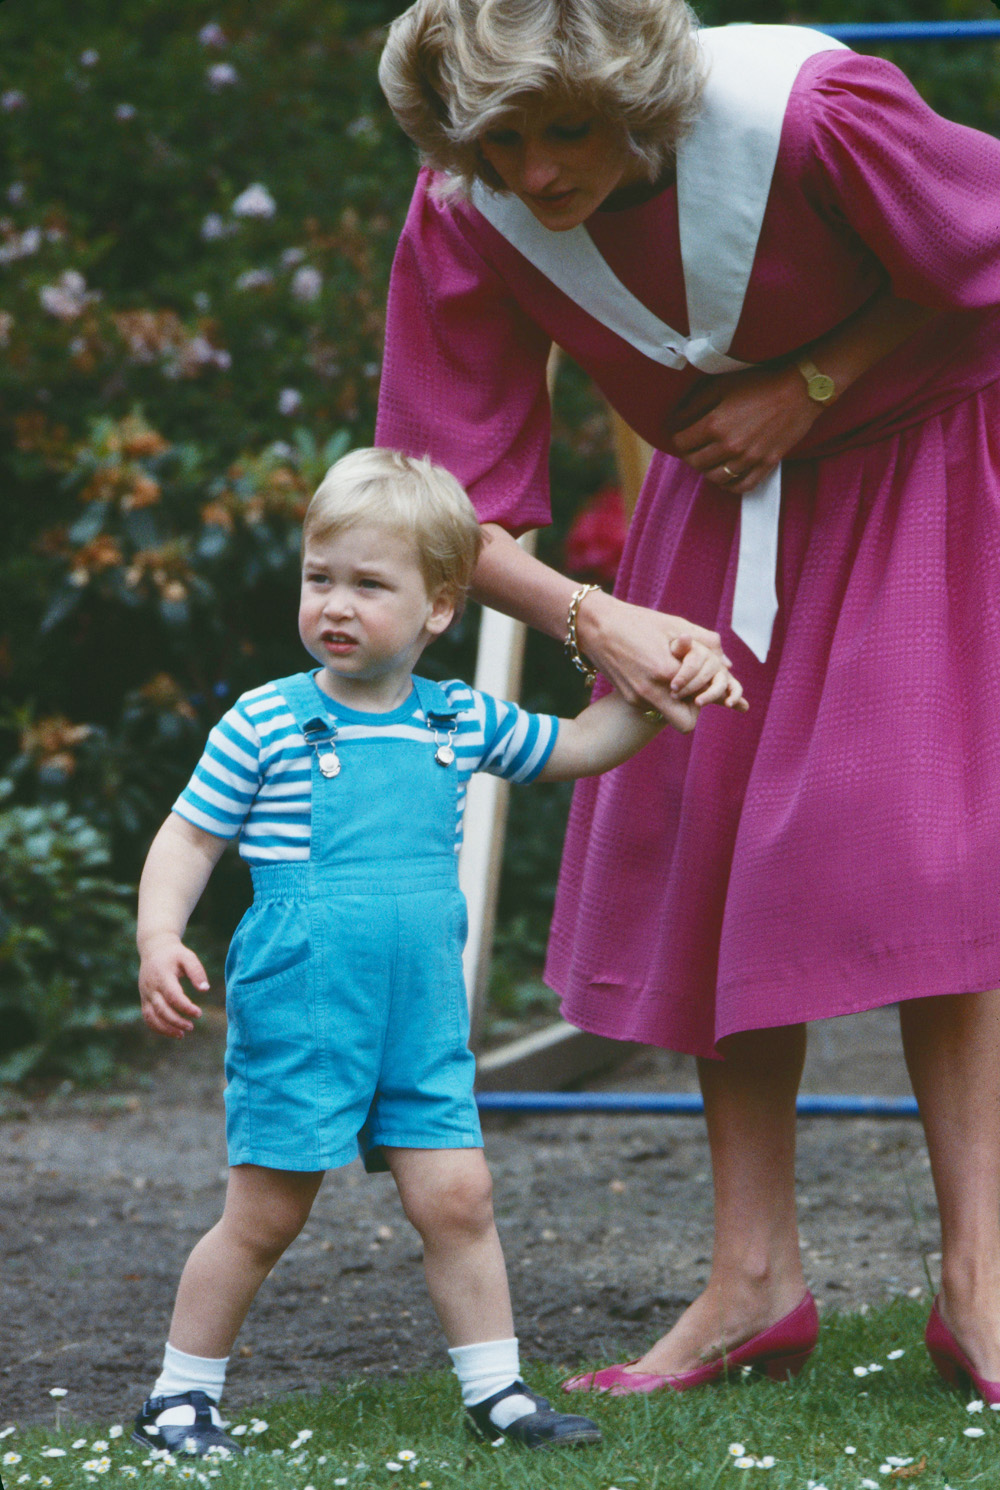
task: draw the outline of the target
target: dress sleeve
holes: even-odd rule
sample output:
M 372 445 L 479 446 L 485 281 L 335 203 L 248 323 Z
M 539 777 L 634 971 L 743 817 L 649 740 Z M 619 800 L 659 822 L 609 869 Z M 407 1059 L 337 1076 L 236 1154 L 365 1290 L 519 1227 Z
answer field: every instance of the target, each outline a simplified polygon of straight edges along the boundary
M 940 118 L 923 100 L 900 71 L 885 60 L 848 53 L 823 70 L 809 91 L 813 166 L 832 218 L 848 224 L 884 265 L 896 295 L 935 309 L 977 309 L 1000 304 L 1000 139 Z
M 214 836 L 229 839 L 236 838 L 249 813 L 261 782 L 260 756 L 261 744 L 257 731 L 238 701 L 211 731 L 203 754 L 188 784 L 171 809 L 191 824 Z
M 522 311 L 497 273 L 479 254 L 457 209 L 435 198 L 430 190 L 434 177 L 422 170 L 394 260 L 388 302 L 385 350 L 375 443 L 417 456 L 427 455 L 453 472 L 466 488 L 481 520 L 498 522 L 515 534 L 550 522 L 548 489 L 549 407 L 544 376 L 550 340 Z

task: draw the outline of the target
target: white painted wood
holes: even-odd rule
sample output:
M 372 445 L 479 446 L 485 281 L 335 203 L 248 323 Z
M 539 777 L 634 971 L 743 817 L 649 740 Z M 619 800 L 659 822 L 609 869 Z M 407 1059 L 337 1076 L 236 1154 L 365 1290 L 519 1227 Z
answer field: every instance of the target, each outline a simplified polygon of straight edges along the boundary
M 476 1049 L 485 1004 L 503 851 L 509 783 L 481 772 L 470 779 L 466 804 L 463 841 L 459 864 L 459 881 L 467 902 L 469 927 L 463 962 L 470 1017 L 472 1049 Z M 525 635 L 523 624 L 485 606 L 482 611 L 474 687 L 496 696 L 517 701 L 520 691 Z M 534 551 L 535 535 L 529 532 L 518 541 L 530 552 Z

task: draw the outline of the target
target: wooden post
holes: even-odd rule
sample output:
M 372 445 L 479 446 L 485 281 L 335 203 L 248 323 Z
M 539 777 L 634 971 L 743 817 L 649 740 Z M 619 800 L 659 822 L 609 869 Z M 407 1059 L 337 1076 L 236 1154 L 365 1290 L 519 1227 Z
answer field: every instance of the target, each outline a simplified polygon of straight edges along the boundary
M 458 877 L 468 905 L 469 930 L 463 961 L 470 1016 L 470 1045 L 478 1051 L 484 1016 L 503 853 L 509 784 L 485 773 L 473 776 L 469 785 Z M 583 1032 L 561 1021 L 479 1058 L 477 1082 L 483 1089 L 526 1088 L 564 1085 L 615 1063 L 635 1048 Z M 486 607 L 482 611 L 474 687 L 512 701 L 519 698 L 524 650 L 525 626 Z M 609 407 L 620 483 L 626 508 L 631 516 L 653 450 Z M 550 396 L 559 359 L 555 347 L 549 365 Z M 525 534 L 519 542 L 530 552 L 535 552 L 535 534 Z

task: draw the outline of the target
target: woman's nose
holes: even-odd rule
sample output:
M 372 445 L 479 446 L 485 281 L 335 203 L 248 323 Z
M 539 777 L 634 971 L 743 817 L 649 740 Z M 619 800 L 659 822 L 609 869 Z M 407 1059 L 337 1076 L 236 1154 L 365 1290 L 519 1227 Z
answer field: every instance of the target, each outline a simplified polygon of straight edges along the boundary
M 522 165 L 522 180 L 524 190 L 533 195 L 542 192 L 552 185 L 559 173 L 559 163 L 547 145 L 541 141 L 526 140 L 523 148 Z

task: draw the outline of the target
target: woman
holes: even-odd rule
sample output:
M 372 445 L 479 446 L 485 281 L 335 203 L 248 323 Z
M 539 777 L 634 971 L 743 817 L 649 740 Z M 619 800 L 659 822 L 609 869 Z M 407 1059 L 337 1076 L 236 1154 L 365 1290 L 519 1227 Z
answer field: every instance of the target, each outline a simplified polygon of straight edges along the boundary
M 571 609 L 577 647 L 624 696 L 661 707 L 675 679 L 669 644 L 697 622 L 703 644 L 726 647 L 753 705 L 747 718 L 707 710 L 691 739 L 665 739 L 603 781 L 576 791 L 546 972 L 571 1022 L 598 1033 L 692 1052 L 698 1059 L 713 1161 L 717 1231 L 708 1287 L 642 1359 L 571 1383 L 621 1392 L 692 1386 L 743 1362 L 793 1371 L 815 1343 L 816 1319 L 800 1262 L 794 1202 L 794 1107 L 809 1020 L 898 1002 L 906 1058 L 924 1122 L 942 1221 L 942 1279 L 927 1342 L 943 1375 L 966 1372 L 984 1396 L 1000 1401 L 1000 790 L 994 700 L 1000 687 L 1000 212 L 1000 142 L 938 119 L 893 67 L 796 28 L 742 27 L 698 34 L 680 0 L 419 0 L 393 25 L 380 73 L 391 107 L 426 159 L 396 256 L 390 298 L 378 441 L 433 455 L 465 482 L 491 537 L 476 577 L 480 599 L 562 637 Z M 657 449 L 635 516 L 614 595 L 587 593 L 521 551 L 511 536 L 547 521 L 545 357 L 556 339 L 594 378 L 626 420 Z

